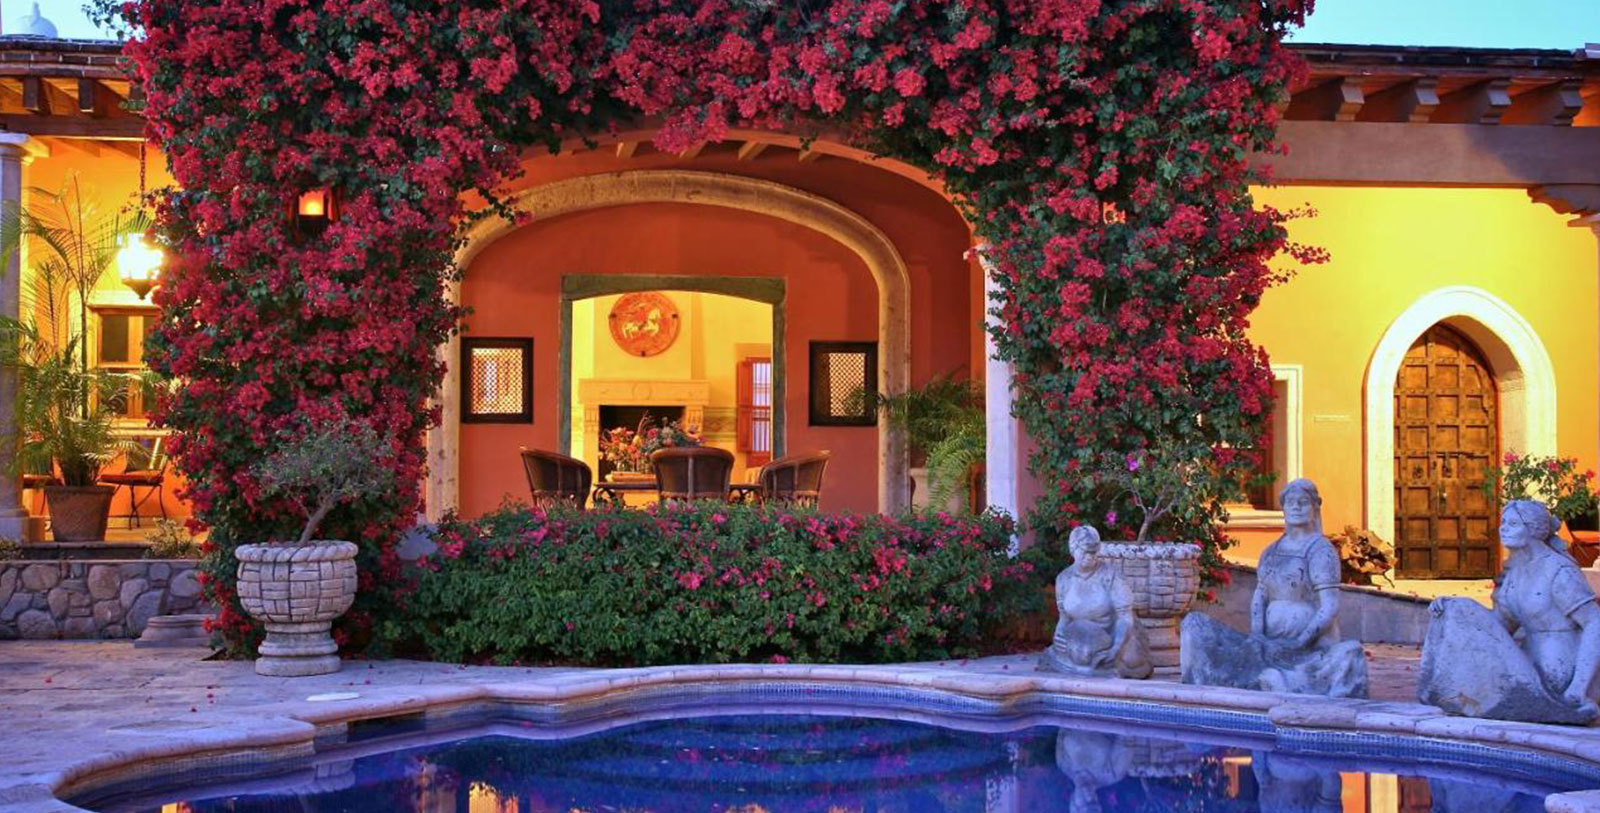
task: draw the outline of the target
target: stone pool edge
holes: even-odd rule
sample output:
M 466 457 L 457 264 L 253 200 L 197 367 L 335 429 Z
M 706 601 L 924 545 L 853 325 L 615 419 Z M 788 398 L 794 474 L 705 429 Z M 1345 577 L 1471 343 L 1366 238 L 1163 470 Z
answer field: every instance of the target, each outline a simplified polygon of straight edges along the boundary
M 533 703 L 590 700 L 639 689 L 757 681 L 835 683 L 845 686 L 930 690 L 1003 704 L 1024 702 L 1038 695 L 1151 702 L 1196 709 L 1259 714 L 1282 736 L 1282 731 L 1336 731 L 1419 737 L 1496 747 L 1510 747 L 1568 758 L 1600 767 L 1600 730 L 1447 716 L 1436 707 L 1412 703 L 1333 699 L 1157 682 L 1065 677 L 1039 674 L 1002 675 L 921 666 L 766 665 L 711 665 L 655 667 L 587 672 L 513 681 L 435 686 L 363 688 L 359 697 L 324 702 L 288 701 L 223 712 L 184 715 L 125 728 L 110 725 L 115 747 L 50 771 L 18 776 L 0 790 L 0 813 L 80 813 L 84 810 L 58 799 L 144 775 L 167 773 L 189 761 L 196 765 L 285 757 L 314 752 L 317 739 L 353 722 L 445 710 L 471 703 Z M 1600 813 L 1600 790 L 1553 794 L 1544 800 L 1550 813 Z

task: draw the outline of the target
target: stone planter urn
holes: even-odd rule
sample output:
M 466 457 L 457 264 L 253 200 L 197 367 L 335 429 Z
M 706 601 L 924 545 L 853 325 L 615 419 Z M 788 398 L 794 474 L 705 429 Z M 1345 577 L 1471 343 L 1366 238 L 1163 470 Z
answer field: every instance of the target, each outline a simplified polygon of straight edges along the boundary
M 1119 570 L 1133 594 L 1135 615 L 1147 632 L 1155 678 L 1171 677 L 1179 674 L 1179 636 L 1178 625 L 1199 589 L 1199 545 L 1184 543 L 1151 542 L 1147 543 L 1106 543 L 1101 548 L 1101 558 Z
M 266 635 L 255 664 L 257 674 L 272 676 L 310 676 L 337 672 L 341 667 L 337 645 L 330 635 L 331 623 L 350 608 L 357 590 L 356 544 L 344 541 L 317 541 L 306 543 L 252 544 L 238 547 L 235 552 L 238 563 L 238 594 L 245 611 L 264 624 Z

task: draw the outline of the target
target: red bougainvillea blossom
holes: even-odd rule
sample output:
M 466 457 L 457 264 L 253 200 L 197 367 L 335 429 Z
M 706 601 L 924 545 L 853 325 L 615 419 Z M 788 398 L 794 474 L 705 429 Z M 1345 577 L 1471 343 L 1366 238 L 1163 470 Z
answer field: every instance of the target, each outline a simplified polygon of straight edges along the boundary
M 303 416 L 345 411 L 373 424 L 405 486 L 390 499 L 347 507 L 328 529 L 363 542 L 365 588 L 392 584 L 395 537 L 416 518 L 425 464 L 421 437 L 438 417 L 427 405 L 443 374 L 435 352 L 460 317 L 445 295 L 464 224 L 497 208 L 495 193 L 517 175 L 525 150 L 647 122 L 658 123 L 657 146 L 671 153 L 743 126 L 831 136 L 930 170 L 968 215 L 1000 282 L 998 351 L 1015 366 L 1018 411 L 1038 445 L 1031 466 L 1049 487 L 1032 520 L 1046 536 L 1078 518 L 1101 517 L 1118 506 L 1081 475 L 1095 450 L 1136 450 L 1158 435 L 1178 438 L 1225 472 L 1240 473 L 1249 462 L 1217 451 L 1255 444 L 1272 394 L 1264 354 L 1244 337 L 1248 314 L 1276 276 L 1267 261 L 1286 247 L 1280 214 L 1252 206 L 1247 153 L 1272 148 L 1275 107 L 1298 68 L 1280 39 L 1311 7 L 1308 0 L 381 0 L 99 0 L 139 27 L 129 47 L 151 128 L 180 187 L 162 196 L 159 229 L 172 254 L 158 299 L 164 310 L 149 351 L 153 367 L 187 382 L 160 407 L 159 421 L 177 430 L 176 456 L 192 484 L 189 495 L 217 550 L 283 533 L 287 514 L 257 499 L 249 468 L 273 435 Z M 299 191 L 330 186 L 342 196 L 339 221 L 320 235 L 297 239 L 286 214 Z M 1216 505 L 1198 495 L 1167 532 L 1215 544 Z M 209 587 L 227 606 L 220 623 L 236 639 L 246 626 L 231 610 L 231 556 L 214 557 Z M 344 632 L 357 635 L 384 591 L 368 588 Z

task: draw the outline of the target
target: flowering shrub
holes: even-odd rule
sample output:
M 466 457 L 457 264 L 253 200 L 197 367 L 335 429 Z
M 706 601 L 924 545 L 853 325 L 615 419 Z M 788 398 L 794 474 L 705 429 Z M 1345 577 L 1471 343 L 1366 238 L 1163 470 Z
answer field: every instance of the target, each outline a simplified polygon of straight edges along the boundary
M 1263 352 L 1246 338 L 1247 316 L 1279 274 L 1267 263 L 1287 246 L 1282 213 L 1253 207 L 1248 154 L 1273 149 L 1275 110 L 1301 66 L 1280 44 L 1312 0 L 793 0 L 461 0 L 332 0 L 262 4 L 257 0 L 91 0 L 102 16 L 121 16 L 138 34 L 127 46 L 151 132 L 180 187 L 157 195 L 157 234 L 168 251 L 147 358 L 156 371 L 187 383 L 156 407 L 156 421 L 177 431 L 173 450 L 215 554 L 206 586 L 234 643 L 250 632 L 231 595 L 231 547 L 284 534 L 282 513 L 256 500 L 255 453 L 300 413 L 348 413 L 374 426 L 400 485 L 392 495 L 345 504 L 328 517 L 329 533 L 362 543 L 362 593 L 339 632 L 359 632 L 397 575 L 393 544 L 417 513 L 424 461 L 421 436 L 439 417 L 427 403 L 443 377 L 435 351 L 461 317 L 446 296 L 461 230 L 476 217 L 507 213 L 500 197 L 530 147 L 551 148 L 624 125 L 657 123 L 656 147 L 673 154 L 742 126 L 834 137 L 927 170 L 965 213 L 995 270 L 996 352 L 1015 367 L 1015 409 L 1036 444 L 1029 465 L 1046 487 L 1030 521 L 1045 541 L 1128 503 L 1103 494 L 1081 471 L 1100 451 L 1128 452 L 1170 435 L 1225 475 L 1242 475 L 1249 462 L 1225 450 L 1253 448 L 1270 412 L 1271 378 Z M 1192 496 L 1168 516 L 1162 535 L 1205 543 L 1207 565 L 1217 564 L 1219 505 Z M 298 234 L 287 214 L 298 194 L 319 187 L 337 192 L 337 219 L 317 234 Z M 1287 245 L 1300 260 L 1321 260 L 1319 252 Z
M 652 471 L 651 454 L 659 449 L 677 447 L 699 447 L 703 442 L 699 433 L 685 428 L 677 421 L 667 420 L 661 421 L 659 427 L 646 413 L 635 430 L 622 427 L 610 429 L 599 440 L 599 453 L 602 460 L 610 462 L 614 471 L 647 473 Z
M 1530 499 L 1542 501 L 1554 516 L 1569 523 L 1576 518 L 1587 518 L 1596 513 L 1597 497 L 1594 486 L 1595 472 L 1591 470 L 1579 472 L 1576 459 L 1526 455 L 1508 451 L 1503 458 L 1503 467 L 1491 467 L 1486 470 L 1482 487 L 1485 495 L 1504 504 L 1513 500 Z
M 993 516 L 860 516 L 721 504 L 703 504 L 644 511 L 552 511 L 506 508 L 473 522 L 447 521 L 434 533 L 438 551 L 420 562 L 412 589 L 381 626 L 395 648 L 449 661 L 573 661 L 592 664 L 651 664 L 685 662 L 862 660 L 901 661 L 976 653 L 985 623 L 1002 621 L 1043 602 L 1042 567 L 1006 556 L 1012 524 Z

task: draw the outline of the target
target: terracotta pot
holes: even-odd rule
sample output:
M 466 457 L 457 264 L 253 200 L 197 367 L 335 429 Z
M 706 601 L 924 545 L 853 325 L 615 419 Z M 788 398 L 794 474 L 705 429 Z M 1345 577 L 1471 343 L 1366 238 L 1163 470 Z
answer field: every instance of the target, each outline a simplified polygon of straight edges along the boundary
M 256 661 L 256 673 L 271 676 L 303 676 L 333 673 L 341 668 L 337 645 L 330 636 L 331 623 L 351 607 L 357 589 L 356 544 L 343 541 L 316 541 L 304 544 L 288 543 L 243 545 L 236 549 L 239 598 L 246 612 L 264 624 L 266 635 Z
M 1192 602 L 1199 588 L 1199 545 L 1184 543 L 1154 542 L 1150 543 L 1107 543 L 1102 545 L 1100 556 L 1120 572 L 1133 594 L 1135 615 L 1146 630 L 1157 677 L 1176 675 L 1179 670 L 1179 641 L 1178 624 Z
M 43 489 L 51 517 L 51 527 L 53 540 L 60 542 L 104 541 L 110 507 L 115 490 L 113 486 L 94 485 L 90 486 L 47 485 Z

